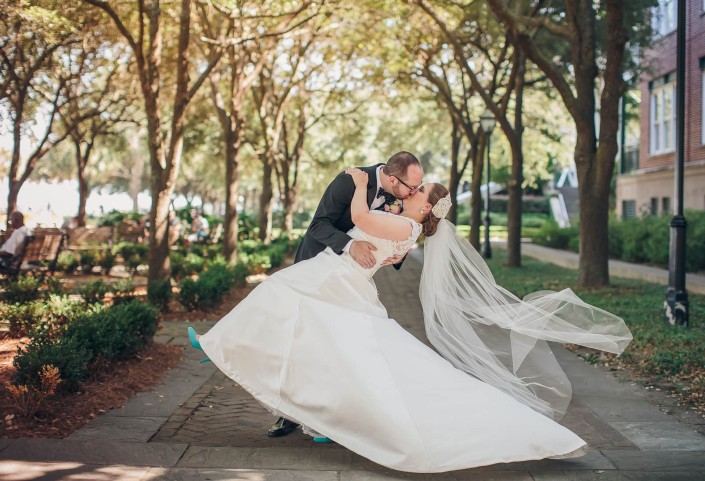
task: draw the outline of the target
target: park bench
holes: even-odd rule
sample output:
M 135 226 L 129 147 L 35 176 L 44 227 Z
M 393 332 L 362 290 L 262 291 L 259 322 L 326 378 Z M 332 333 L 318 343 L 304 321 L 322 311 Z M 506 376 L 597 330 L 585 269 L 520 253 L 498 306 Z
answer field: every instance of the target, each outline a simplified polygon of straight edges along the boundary
M 24 251 L 23 261 L 19 271 L 24 272 L 39 272 L 43 276 L 48 273 L 52 275 L 55 271 L 59 255 L 66 242 L 66 234 L 63 230 L 55 228 L 36 228 L 32 233 L 31 238 Z
M 60 229 L 52 228 L 38 228 L 33 231 L 31 235 L 27 236 L 18 254 L 5 263 L 0 268 L 0 274 L 9 277 L 14 277 L 21 273 L 32 272 L 39 272 L 42 277 L 48 273 L 53 274 L 55 270 L 59 254 L 64 246 L 66 239 L 66 233 Z
M 106 244 L 110 249 L 114 242 L 114 228 L 111 226 L 102 226 L 98 227 L 78 227 L 67 230 L 67 244 L 66 249 L 71 251 L 94 250 L 105 250 Z
M 144 226 L 136 224 L 120 222 L 115 226 L 113 238 L 114 242 L 132 242 L 139 243 L 143 242 L 145 237 Z

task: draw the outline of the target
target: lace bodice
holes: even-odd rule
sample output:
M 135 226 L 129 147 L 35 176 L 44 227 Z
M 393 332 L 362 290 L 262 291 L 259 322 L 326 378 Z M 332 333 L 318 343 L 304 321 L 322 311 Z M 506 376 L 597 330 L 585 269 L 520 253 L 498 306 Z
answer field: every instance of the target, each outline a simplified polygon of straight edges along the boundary
M 407 239 L 401 240 L 391 240 L 379 238 L 368 234 L 357 227 L 353 227 L 348 233 L 354 240 L 360 240 L 369 242 L 375 246 L 377 250 L 373 251 L 376 261 L 375 266 L 370 269 L 364 269 L 351 257 L 349 253 L 344 253 L 343 257 L 354 266 L 367 277 L 371 278 L 381 266 L 382 262 L 392 256 L 400 254 L 405 254 L 415 243 L 422 230 L 422 226 L 412 219 L 405 217 L 400 217 L 409 221 L 413 227 L 410 235 Z M 395 214 L 379 211 L 370 211 L 375 215 L 380 215 L 395 216 Z

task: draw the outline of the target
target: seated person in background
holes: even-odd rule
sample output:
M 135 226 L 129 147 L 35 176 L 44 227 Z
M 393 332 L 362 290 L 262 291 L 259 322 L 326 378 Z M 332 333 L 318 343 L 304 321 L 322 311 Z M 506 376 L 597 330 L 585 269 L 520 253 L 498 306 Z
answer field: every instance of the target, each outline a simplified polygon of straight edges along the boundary
M 207 220 L 199 210 L 194 215 L 191 227 L 191 233 L 188 238 L 189 243 L 193 243 L 206 240 L 209 236 L 209 224 Z
M 23 214 L 18 211 L 10 213 L 9 222 L 13 231 L 0 248 L 0 262 L 4 265 L 8 265 L 11 259 L 18 254 L 26 238 L 29 234 L 29 231 L 24 224 L 24 219 Z

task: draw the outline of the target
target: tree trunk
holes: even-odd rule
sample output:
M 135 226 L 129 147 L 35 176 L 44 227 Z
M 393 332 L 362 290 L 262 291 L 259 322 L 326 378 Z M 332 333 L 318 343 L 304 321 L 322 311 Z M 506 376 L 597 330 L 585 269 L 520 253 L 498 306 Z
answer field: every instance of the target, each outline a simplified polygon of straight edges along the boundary
M 6 224 L 6 229 L 9 229 L 9 225 L 10 213 L 17 211 L 17 199 L 22 183 L 20 179 L 18 179 L 21 148 L 21 129 L 24 107 L 24 96 L 23 92 L 19 92 L 18 106 L 15 113 L 13 128 L 13 149 L 11 163 L 9 171 L 8 182 L 9 185 Z
M 482 201 L 481 190 L 484 161 L 484 154 L 486 146 L 484 133 L 480 139 L 471 146 L 472 152 L 472 163 L 473 169 L 471 187 L 471 216 L 469 241 L 476 250 L 480 251 L 480 227 L 482 224 Z
M 85 173 L 84 171 L 79 171 L 78 175 L 79 193 L 79 198 L 77 219 L 77 225 L 80 227 L 86 227 L 86 207 L 87 199 L 89 192 L 88 184 Z
M 226 132 L 226 148 L 225 152 L 226 156 L 225 215 L 223 245 L 223 251 L 226 261 L 233 266 L 238 261 L 237 246 L 239 231 L 239 221 L 237 207 L 238 202 L 239 180 L 238 157 L 240 142 L 240 134 L 239 127 L 236 126 L 233 131 Z
M 260 198 L 259 215 L 259 232 L 258 237 L 263 243 L 267 245 L 271 243 L 272 215 L 272 204 L 273 192 L 272 175 L 273 167 L 272 160 L 264 154 L 262 157 L 263 166 L 262 189 Z
M 92 148 L 92 142 L 88 143 L 84 151 L 81 150 L 81 143 L 79 139 L 74 138 L 74 143 L 76 155 L 78 185 L 79 189 L 79 199 L 76 219 L 78 227 L 85 227 L 86 223 L 86 206 L 89 193 L 89 188 L 86 173 L 89 158 Z
M 7 228 L 9 228 L 9 218 L 11 213 L 17 211 L 17 202 L 19 191 L 21 187 L 20 183 L 10 178 L 9 181 L 8 202 L 7 215 Z
M 513 69 L 515 77 L 515 100 L 514 125 L 511 132 L 505 132 L 509 141 L 512 155 L 512 173 L 508 188 L 509 193 L 507 219 L 508 236 L 507 245 L 507 265 L 511 267 L 521 267 L 521 234 L 522 212 L 523 158 L 523 117 L 523 94 L 525 75 L 526 56 L 520 49 L 514 54 L 518 56 Z
M 142 178 L 144 171 L 145 160 L 139 145 L 139 140 L 142 135 L 137 134 L 131 136 L 130 149 L 133 159 L 133 164 L 130 173 L 128 192 L 133 204 L 133 211 L 137 212 L 139 209 L 138 196 L 142 186 Z
M 521 267 L 521 235 L 522 201 L 523 165 L 523 159 L 521 135 L 517 135 L 515 139 L 510 142 L 512 154 L 512 175 L 507 187 L 509 195 L 508 201 L 507 220 L 508 237 L 507 242 L 507 265 L 511 267 Z
M 290 187 L 284 197 L 284 209 L 285 215 L 283 228 L 285 233 L 289 239 L 293 238 L 293 218 L 294 210 L 296 202 L 296 189 Z
M 460 181 L 460 176 L 458 170 L 458 160 L 462 135 L 456 120 L 453 117 L 452 122 L 453 127 L 451 134 L 451 161 L 450 176 L 448 188 L 451 195 L 452 205 L 447 217 L 453 224 L 457 224 L 457 194 Z

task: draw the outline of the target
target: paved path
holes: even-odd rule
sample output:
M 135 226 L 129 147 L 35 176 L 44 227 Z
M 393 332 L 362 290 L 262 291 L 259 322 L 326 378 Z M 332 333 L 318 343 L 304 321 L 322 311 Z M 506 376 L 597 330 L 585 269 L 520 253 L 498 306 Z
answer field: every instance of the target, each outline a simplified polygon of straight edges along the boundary
M 184 360 L 154 391 L 136 396 L 119 409 L 100 416 L 68 438 L 63 440 L 45 439 L 0 440 L 0 480 L 52 480 L 56 479 L 95 480 L 260 480 L 369 481 L 403 479 L 432 480 L 705 480 L 705 435 L 705 420 L 679 411 L 668 397 L 648 392 L 630 383 L 621 381 L 611 372 L 591 366 L 560 346 L 555 351 L 574 386 L 574 400 L 568 413 L 562 422 L 589 442 L 591 450 L 585 457 L 574 460 L 513 463 L 435 475 L 413 475 L 395 472 L 376 465 L 336 444 L 318 445 L 298 432 L 283 439 L 269 439 L 265 433 L 273 418 L 241 388 L 215 370 L 211 364 L 199 364 L 200 354 L 188 348 Z M 388 312 L 413 334 L 425 342 L 422 315 L 417 295 L 420 262 L 410 257 L 400 273 L 384 268 L 375 278 Z M 185 322 L 168 323 L 158 334 L 158 342 L 185 344 Z M 196 323 L 197 330 L 205 331 L 211 323 Z
M 635 264 L 612 259 L 609 263 L 609 272 L 611 276 L 642 280 L 667 286 L 669 278 L 669 270 L 641 264 Z M 527 242 L 522 244 L 522 255 L 528 256 L 544 262 L 552 263 L 567 268 L 578 269 L 579 256 L 575 252 L 550 248 Z M 701 274 L 687 273 L 686 278 L 686 288 L 689 293 L 705 294 L 705 275 Z M 495 239 L 491 241 L 492 245 L 504 249 L 506 248 L 506 241 L 502 239 Z

